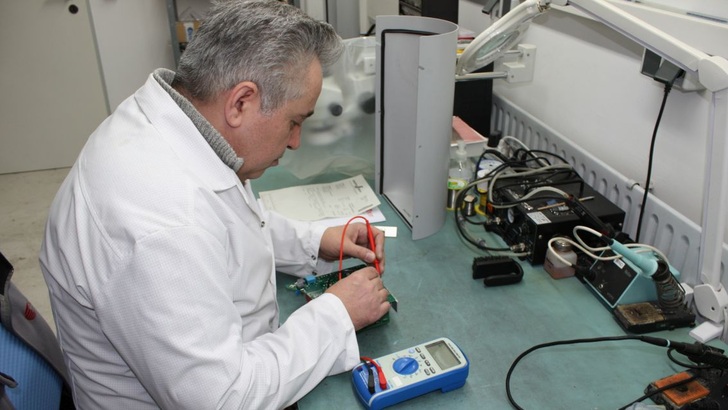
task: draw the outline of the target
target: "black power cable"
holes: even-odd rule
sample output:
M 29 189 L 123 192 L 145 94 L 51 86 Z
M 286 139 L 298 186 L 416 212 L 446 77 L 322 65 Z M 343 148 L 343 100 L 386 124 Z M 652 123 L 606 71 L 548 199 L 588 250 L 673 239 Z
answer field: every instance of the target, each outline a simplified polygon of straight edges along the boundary
M 657 119 L 654 127 L 649 152 L 646 179 L 642 201 L 640 207 L 640 212 L 634 241 L 639 242 L 642 224 L 648 196 L 651 179 L 654 156 L 654 150 L 656 143 L 657 132 L 659 127 L 666 103 L 668 95 L 672 87 L 666 84 L 665 86 L 663 99 L 661 105 Z
M 505 383 L 506 393 L 510 404 L 516 409 L 523 410 L 521 406 L 517 404 L 511 393 L 510 380 L 516 366 L 525 356 L 534 351 L 542 348 L 563 345 L 592 343 L 612 341 L 635 340 L 654 345 L 668 348 L 668 357 L 675 363 L 682 366 L 686 366 L 683 363 L 674 359 L 671 353 L 675 351 L 687 357 L 695 363 L 702 363 L 708 365 L 713 368 L 724 369 L 728 369 L 728 357 L 723 355 L 723 350 L 719 349 L 696 342 L 692 344 L 683 343 L 655 337 L 639 335 L 624 335 L 626 336 L 603 337 L 565 340 L 549 342 L 533 346 L 522 353 L 515 359 L 508 370 Z M 662 390 L 666 390 L 676 386 L 667 386 Z M 634 402 L 639 401 L 650 396 L 644 396 Z
M 639 242 L 643 219 L 651 181 L 653 160 L 657 134 L 661 120 L 666 104 L 667 98 L 675 82 L 679 78 L 684 75 L 684 71 L 669 63 L 665 62 L 661 68 L 655 76 L 655 80 L 664 84 L 664 93 L 663 98 L 655 125 L 653 130 L 648 159 L 648 166 L 644 190 L 636 232 L 635 241 Z

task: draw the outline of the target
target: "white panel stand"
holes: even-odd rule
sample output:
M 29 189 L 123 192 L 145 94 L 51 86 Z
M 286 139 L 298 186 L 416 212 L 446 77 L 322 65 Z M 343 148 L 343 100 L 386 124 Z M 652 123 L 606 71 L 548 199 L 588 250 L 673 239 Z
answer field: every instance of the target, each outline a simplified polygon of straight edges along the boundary
M 446 215 L 447 175 L 452 124 L 457 36 L 458 26 L 448 21 L 430 18 L 406 16 L 380 16 L 376 18 L 377 41 L 375 169 L 375 188 L 390 203 L 412 230 L 412 239 L 420 239 L 436 233 L 444 224 Z

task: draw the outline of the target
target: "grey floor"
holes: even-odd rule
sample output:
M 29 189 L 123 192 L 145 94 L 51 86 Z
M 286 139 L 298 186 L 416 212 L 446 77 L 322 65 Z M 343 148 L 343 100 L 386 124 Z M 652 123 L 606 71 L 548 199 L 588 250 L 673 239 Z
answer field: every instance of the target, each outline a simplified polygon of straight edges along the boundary
M 48 210 L 57 190 L 68 172 L 68 168 L 0 175 L 0 250 L 14 267 L 13 281 L 37 310 L 55 330 L 47 288 L 41 273 L 38 258 L 39 251 Z

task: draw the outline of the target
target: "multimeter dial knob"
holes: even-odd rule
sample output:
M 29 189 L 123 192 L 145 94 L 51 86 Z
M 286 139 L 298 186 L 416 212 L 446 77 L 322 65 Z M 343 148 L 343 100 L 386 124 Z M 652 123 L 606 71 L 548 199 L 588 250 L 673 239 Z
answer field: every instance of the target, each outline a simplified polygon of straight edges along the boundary
M 419 367 L 419 363 L 414 359 L 410 357 L 401 357 L 396 360 L 393 364 L 393 369 L 398 373 L 404 375 L 409 375 L 415 373 Z

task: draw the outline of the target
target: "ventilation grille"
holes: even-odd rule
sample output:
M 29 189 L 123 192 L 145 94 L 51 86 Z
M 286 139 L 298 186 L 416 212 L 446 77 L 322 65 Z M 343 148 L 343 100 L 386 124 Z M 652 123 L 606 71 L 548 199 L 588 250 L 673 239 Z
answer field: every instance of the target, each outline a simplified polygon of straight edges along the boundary
M 544 150 L 559 155 L 568 161 L 587 183 L 626 212 L 626 218 L 623 230 L 633 237 L 637 227 L 641 201 L 644 194 L 643 188 L 619 173 L 534 117 L 516 106 L 507 99 L 494 95 L 491 119 L 494 129 L 502 131 L 503 135 L 515 137 L 532 149 Z M 655 246 L 665 254 L 671 263 L 681 274 L 681 281 L 693 285 L 700 283 L 698 269 L 699 263 L 700 227 L 657 198 L 650 195 L 646 207 L 639 242 Z M 728 260 L 728 247 L 724 242 L 722 251 L 721 277 L 723 285 L 727 286 L 723 272 Z

